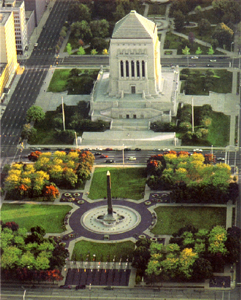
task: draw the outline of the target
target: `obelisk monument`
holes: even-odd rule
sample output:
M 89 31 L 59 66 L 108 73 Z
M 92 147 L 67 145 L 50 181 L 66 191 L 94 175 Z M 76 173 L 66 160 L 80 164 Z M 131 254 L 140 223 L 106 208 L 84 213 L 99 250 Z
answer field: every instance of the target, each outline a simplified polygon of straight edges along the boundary
M 108 211 L 108 215 L 111 215 L 112 217 L 113 213 L 112 203 L 111 192 L 111 178 L 110 173 L 111 172 L 107 171 L 107 199 Z

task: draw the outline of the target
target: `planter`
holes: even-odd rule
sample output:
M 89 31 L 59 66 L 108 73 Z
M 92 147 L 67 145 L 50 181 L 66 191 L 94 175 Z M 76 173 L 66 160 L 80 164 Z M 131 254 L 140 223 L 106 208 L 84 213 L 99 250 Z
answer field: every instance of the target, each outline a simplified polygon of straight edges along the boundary
M 84 204 L 85 201 L 83 200 L 78 200 L 78 202 L 76 203 L 80 204 Z
M 80 193 L 74 193 L 73 195 L 76 197 L 80 196 Z
M 139 239 L 143 239 L 147 237 L 144 235 L 139 235 L 138 237 Z
M 69 197 L 71 196 L 71 193 L 66 193 L 68 192 L 64 193 L 64 196 Z
M 145 205 L 151 205 L 152 204 L 151 201 L 145 201 Z
M 149 241 L 153 242 L 157 242 L 157 238 L 155 237 L 153 237 L 149 239 L 151 240 Z

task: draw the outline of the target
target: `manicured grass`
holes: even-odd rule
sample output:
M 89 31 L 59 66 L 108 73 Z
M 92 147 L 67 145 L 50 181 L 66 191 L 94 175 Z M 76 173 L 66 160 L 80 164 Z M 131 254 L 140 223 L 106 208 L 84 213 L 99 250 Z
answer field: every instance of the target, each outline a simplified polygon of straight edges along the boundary
M 166 235 L 164 234 L 171 235 L 177 232 L 178 230 L 186 225 L 193 225 L 199 229 L 211 229 L 212 226 L 219 225 L 226 226 L 226 208 L 204 207 L 183 207 L 177 206 L 179 207 L 159 207 L 155 209 L 157 216 L 157 223 L 155 227 L 151 230 L 153 234 Z
M 187 41 L 189 41 L 183 38 L 171 33 L 172 32 L 167 32 L 165 42 L 165 49 L 177 49 L 177 53 L 178 55 L 182 55 L 182 49 L 186 48 L 184 47 L 182 47 L 182 42 Z M 190 49 L 190 54 L 194 55 L 199 46 L 201 50 L 203 55 L 207 55 L 209 47 L 206 47 L 194 42 L 192 47 Z M 214 54 L 218 55 L 219 54 L 223 54 L 223 53 L 216 50 Z M 190 28 L 189 30 L 191 31 Z
M 93 254 L 97 255 L 96 256 L 96 261 L 113 261 L 114 255 L 117 262 L 118 261 L 119 261 L 122 256 L 122 260 L 126 260 L 127 256 L 131 257 L 135 247 L 135 244 L 132 242 L 110 243 L 98 243 L 86 241 L 81 241 L 76 243 L 73 252 L 72 256 L 72 260 L 80 261 L 83 260 L 85 261 L 88 254 L 90 262 L 93 258 Z
M 229 144 L 230 128 L 230 116 L 217 112 L 213 112 L 212 117 L 212 123 L 210 127 L 209 128 L 209 133 L 207 139 L 210 143 L 210 145 L 214 145 L 215 147 L 220 146 L 226 146 Z
M 70 74 L 71 69 L 57 69 L 59 70 L 55 70 L 47 91 L 50 92 L 62 92 L 68 90 L 68 94 L 88 94 L 91 92 L 93 85 L 93 81 L 96 80 L 97 74 L 98 74 L 98 70 L 93 69 L 89 70 L 77 69 L 79 73 L 78 72 L 78 76 L 73 77 L 69 76 Z M 71 89 L 69 86 L 69 81 L 70 79 L 74 79 L 72 80 Z
M 59 69 L 55 70 L 50 83 L 47 91 L 49 92 L 53 92 L 57 93 L 58 92 L 62 92 L 66 90 L 66 85 L 69 74 L 71 70 L 72 69 Z
M 13 221 L 17 223 L 21 227 L 25 227 L 29 232 L 31 228 L 35 226 L 42 226 L 46 231 L 46 233 L 62 233 L 65 229 L 64 222 L 64 218 L 67 213 L 73 208 L 68 205 L 50 205 L 28 204 L 7 204 L 3 203 L 1 210 L 1 219 L 4 223 L 9 221 Z
M 97 199 L 107 197 L 106 174 L 109 169 L 111 175 L 111 179 L 112 197 L 128 198 L 138 200 L 144 197 L 142 194 L 144 192 L 146 177 L 145 172 L 145 168 L 113 168 L 106 167 L 102 168 L 96 168 L 94 173 L 93 178 L 90 189 L 89 197 L 92 199 Z
M 209 69 L 213 71 L 213 86 L 211 90 L 212 91 L 218 93 L 231 93 L 232 91 L 232 72 L 225 70 Z M 205 89 L 204 81 L 205 75 L 205 71 L 201 69 L 190 69 L 190 74 L 188 78 L 191 78 L 191 80 L 195 79 L 195 90 L 191 93 L 194 95 L 207 95 L 209 94 L 209 90 Z M 185 81 L 182 81 L 181 91 L 182 93 L 185 88 Z M 181 73 L 182 75 L 182 70 Z

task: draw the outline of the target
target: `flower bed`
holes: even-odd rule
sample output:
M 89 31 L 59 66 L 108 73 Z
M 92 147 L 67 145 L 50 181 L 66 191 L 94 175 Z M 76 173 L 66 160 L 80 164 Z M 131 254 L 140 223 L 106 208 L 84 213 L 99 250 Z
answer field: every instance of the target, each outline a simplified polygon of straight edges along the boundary
M 151 201 L 145 201 L 145 205 L 151 205 Z

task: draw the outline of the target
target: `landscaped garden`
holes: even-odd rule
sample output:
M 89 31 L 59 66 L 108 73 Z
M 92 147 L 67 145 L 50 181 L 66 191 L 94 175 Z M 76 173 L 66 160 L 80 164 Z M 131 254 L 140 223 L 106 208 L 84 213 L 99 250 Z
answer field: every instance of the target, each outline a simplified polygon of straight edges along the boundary
M 107 243 L 98 243 L 87 241 L 81 241 L 76 243 L 73 251 L 72 258 L 74 260 L 81 261 L 85 261 L 88 256 L 89 261 L 93 261 L 93 257 L 97 261 L 113 261 L 114 257 L 116 261 L 119 261 L 121 257 L 124 262 L 127 258 L 132 256 L 135 245 L 133 242 Z
M 190 69 L 183 69 L 180 73 L 180 78 L 182 82 L 181 89 L 181 94 L 185 90 L 185 95 L 208 95 L 210 91 L 218 93 L 232 93 L 232 72 L 225 70 L 210 69 L 206 70 L 194 69 L 196 70 Z
M 52 201 L 59 196 L 59 192 L 58 187 L 66 189 L 70 189 L 83 188 L 85 183 L 90 177 L 91 170 L 95 159 L 93 154 L 89 151 L 71 150 L 67 153 L 64 151 L 57 151 L 53 153 L 49 152 L 42 153 L 39 151 L 32 152 L 28 158 L 34 162 L 33 164 L 16 163 L 11 165 L 5 180 L 4 189 L 7 193 L 6 199 L 11 199 L 9 200 L 18 199 L 30 200 L 35 199 L 45 201 Z
M 144 194 L 146 176 L 145 172 L 145 168 L 121 168 L 123 167 L 115 168 L 109 168 L 103 167 L 105 168 L 95 168 L 95 169 L 90 189 L 89 196 L 90 199 L 98 199 L 102 198 L 107 197 L 107 193 L 106 176 L 107 171 L 110 171 L 111 176 L 112 197 L 135 199 L 136 200 L 143 198 L 143 192 Z
M 186 103 L 183 107 L 179 107 L 176 118 L 170 123 L 164 123 L 159 121 L 151 123 L 151 129 L 156 132 L 177 132 L 177 137 L 181 139 L 183 145 L 204 146 L 220 146 L 224 147 L 229 144 L 230 126 L 230 116 L 224 114 L 220 112 L 213 111 L 211 105 L 194 106 L 194 132 L 192 132 L 192 110 L 191 105 L 187 104 Z M 175 120 L 178 119 L 178 122 Z
M 192 225 L 199 229 L 203 229 L 210 230 L 213 226 L 220 225 L 225 227 L 226 223 L 226 208 L 206 207 L 179 207 L 181 206 L 173 207 L 166 207 L 160 206 L 155 209 L 157 216 L 157 223 L 155 227 L 150 231 L 154 234 L 163 235 L 171 235 L 176 232 L 185 225 Z
M 47 91 L 50 92 L 59 92 L 68 91 L 68 94 L 90 94 L 91 91 L 93 87 L 93 83 L 96 79 L 98 74 L 98 70 L 87 70 L 72 68 L 74 69 L 59 69 L 55 70 L 50 83 Z
M 43 227 L 47 233 L 60 233 L 65 231 L 64 220 L 65 215 L 73 208 L 68 205 L 50 205 L 28 204 L 9 204 L 3 203 L 1 210 L 1 218 L 2 222 L 9 222 L 13 220 L 21 227 L 26 228 L 28 232 L 32 227 L 39 226 Z

